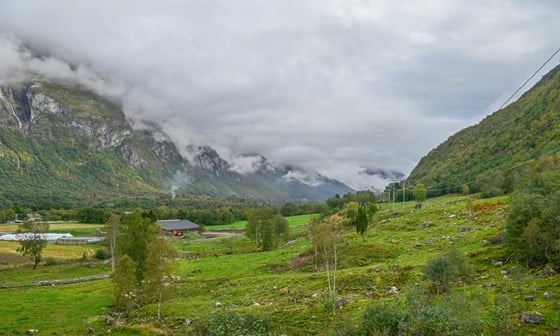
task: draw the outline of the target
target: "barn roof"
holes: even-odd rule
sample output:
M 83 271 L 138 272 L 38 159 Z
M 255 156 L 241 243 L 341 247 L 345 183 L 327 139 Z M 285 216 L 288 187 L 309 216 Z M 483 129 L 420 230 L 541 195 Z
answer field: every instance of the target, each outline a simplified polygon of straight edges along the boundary
M 188 220 L 159 220 L 155 222 L 165 231 L 182 230 L 187 230 L 198 229 L 199 227 L 200 226 Z

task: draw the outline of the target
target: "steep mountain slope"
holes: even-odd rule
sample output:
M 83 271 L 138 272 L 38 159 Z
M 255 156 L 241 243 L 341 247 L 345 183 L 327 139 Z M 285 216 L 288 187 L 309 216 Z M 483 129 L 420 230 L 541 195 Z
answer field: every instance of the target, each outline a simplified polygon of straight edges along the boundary
M 560 65 L 547 74 L 530 90 L 520 97 L 518 101 L 487 117 L 478 124 L 467 128 L 453 135 L 423 158 L 410 174 L 409 181 L 414 183 L 422 182 L 430 189 L 435 189 L 431 194 L 439 194 L 459 191 L 462 184 L 467 183 L 472 191 L 493 189 L 498 192 L 508 192 L 517 177 L 523 170 L 538 169 L 537 164 L 530 160 L 536 159 L 544 161 L 555 155 L 560 149 Z
M 112 102 L 74 84 L 35 81 L 27 83 L 0 85 L 0 206 L 15 204 L 39 208 L 48 207 L 73 207 L 86 204 L 129 203 L 132 198 L 137 202 L 163 202 L 171 197 L 170 190 L 180 192 L 184 195 L 237 196 L 263 202 L 275 202 L 298 199 L 324 199 L 338 193 L 351 191 L 348 187 L 340 183 L 315 185 L 300 183 L 275 183 L 283 179 L 271 174 L 239 174 L 210 147 L 191 148 L 195 153 L 192 162 L 183 157 L 172 141 L 156 126 L 141 130 L 133 129 L 125 117 L 118 102 Z

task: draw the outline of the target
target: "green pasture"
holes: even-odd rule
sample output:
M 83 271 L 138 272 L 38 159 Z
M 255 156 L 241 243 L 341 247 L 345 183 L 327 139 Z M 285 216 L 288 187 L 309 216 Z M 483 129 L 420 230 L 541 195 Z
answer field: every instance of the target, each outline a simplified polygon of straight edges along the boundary
M 515 323 L 517 335 L 552 335 L 560 330 L 560 300 L 543 298 L 544 291 L 560 296 L 560 276 L 536 277 L 537 270 L 529 270 L 523 265 L 510 262 L 502 244 L 489 244 L 503 233 L 507 209 L 507 198 L 473 200 L 470 214 L 467 208 L 467 198 L 460 196 L 446 196 L 426 201 L 422 209 L 416 211 L 414 202 L 381 205 L 375 219 L 371 224 L 364 240 L 351 228 L 346 229 L 340 246 L 336 282 L 338 299 L 345 303 L 334 311 L 329 307 L 326 271 L 320 264 L 316 267 L 307 228 L 311 215 L 288 218 L 294 233 L 293 240 L 276 250 L 261 253 L 244 235 L 196 240 L 171 238 L 181 257 L 174 261 L 175 286 L 167 294 L 162 307 L 163 321 L 156 321 L 156 304 L 148 305 L 134 312 L 122 327 L 108 326 L 104 321 L 112 301 L 111 281 L 103 280 L 64 286 L 0 289 L 0 299 L 4 303 L 1 312 L 0 334 L 22 334 L 29 328 L 39 329 L 41 334 L 84 334 L 89 326 L 95 335 L 188 335 L 192 328 L 218 313 L 225 312 L 252 313 L 268 317 L 277 335 L 324 335 L 330 327 L 341 321 L 357 325 L 363 312 L 369 305 L 380 302 L 405 301 L 408 293 L 424 286 L 422 270 L 429 259 L 451 248 L 456 248 L 463 252 L 475 271 L 470 283 L 453 283 L 453 291 L 479 307 L 479 319 L 490 329 L 494 308 L 506 297 L 515 304 L 504 314 L 516 322 L 523 311 L 538 311 L 544 315 L 544 323 L 537 325 Z M 42 266 L 36 271 L 19 267 L 5 267 L 0 275 L 7 282 L 57 278 L 64 275 L 101 274 L 108 271 L 108 266 L 85 264 Z M 504 261 L 504 266 L 494 266 L 495 261 Z M 193 322 L 189 327 L 184 324 L 187 319 Z M 392 292 L 391 287 L 396 287 L 399 294 Z M 534 296 L 534 300 L 525 300 L 529 296 Z
M 302 215 L 287 217 L 286 218 L 290 224 L 290 227 L 293 232 L 299 232 L 305 229 L 306 225 L 310 222 L 313 217 L 319 216 L 316 214 L 305 214 L 307 215 Z M 247 220 L 241 220 L 228 225 L 217 225 L 207 226 L 206 228 L 211 231 L 232 230 L 244 230 L 247 224 Z

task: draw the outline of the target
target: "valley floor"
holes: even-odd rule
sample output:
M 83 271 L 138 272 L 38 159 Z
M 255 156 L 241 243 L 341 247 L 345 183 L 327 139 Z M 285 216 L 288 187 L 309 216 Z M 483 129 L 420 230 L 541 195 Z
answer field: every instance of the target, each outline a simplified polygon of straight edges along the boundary
M 453 247 L 460 250 L 475 270 L 471 281 L 453 283 L 452 293 L 437 296 L 444 301 L 460 299 L 473 305 L 470 318 L 480 322 L 485 335 L 496 334 L 502 324 L 504 333 L 523 335 L 553 335 L 560 332 L 560 276 L 549 270 L 532 270 L 510 260 L 501 243 L 508 202 L 506 197 L 474 201 L 470 216 L 466 210 L 466 198 L 462 196 L 447 196 L 426 201 L 423 208 L 417 212 L 413 203 L 382 205 L 364 240 L 350 227 L 343 234 L 336 277 L 337 296 L 335 302 L 329 301 L 326 270 L 316 270 L 307 227 L 300 217 L 293 227 L 292 240 L 277 250 L 260 253 L 249 240 L 242 236 L 191 240 L 174 238 L 172 242 L 182 256 L 174 263 L 175 285 L 162 305 L 162 321 L 156 319 L 156 304 L 135 310 L 128 318 L 108 317 L 113 302 L 111 281 L 107 279 L 77 284 L 0 289 L 0 334 L 24 335 L 29 329 L 37 329 L 41 335 L 167 335 L 187 335 L 209 319 L 224 312 L 250 313 L 265 317 L 270 323 L 274 335 L 343 335 L 341 325 L 360 327 L 363 311 L 375 304 L 397 302 L 407 304 L 412 296 L 427 287 L 422 275 L 423 268 L 430 259 Z M 34 271 L 20 264 L 1 265 L 0 284 L 28 281 L 67 278 L 106 273 L 110 269 L 99 262 L 73 260 L 53 266 L 42 266 Z M 520 316 L 526 312 L 540 312 L 544 318 L 541 324 L 521 323 Z M 14 246 L 0 243 L 0 257 L 6 257 Z

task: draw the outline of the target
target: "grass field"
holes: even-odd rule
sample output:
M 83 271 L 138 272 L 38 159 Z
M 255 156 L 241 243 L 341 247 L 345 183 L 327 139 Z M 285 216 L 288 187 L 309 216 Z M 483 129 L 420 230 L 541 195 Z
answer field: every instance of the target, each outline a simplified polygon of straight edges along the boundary
M 293 232 L 299 232 L 302 228 L 304 229 L 306 225 L 310 222 L 312 218 L 318 216 L 317 214 L 308 214 L 306 215 L 302 215 L 287 217 L 286 218 L 290 224 L 290 227 Z M 219 225 L 207 226 L 206 228 L 211 231 L 230 230 L 244 230 L 247 224 L 247 220 L 243 220 L 227 225 Z
M 110 281 L 104 280 L 81 284 L 43 288 L 0 289 L 0 299 L 4 303 L 0 309 L 0 334 L 24 334 L 26 328 L 38 328 L 41 334 L 84 334 L 89 326 L 95 335 L 185 335 L 195 326 L 222 312 L 252 313 L 267 317 L 274 329 L 274 335 L 323 335 L 334 325 L 342 322 L 357 325 L 362 314 L 367 307 L 377 302 L 405 301 L 408 294 L 423 286 L 422 269 L 428 260 L 452 247 L 463 251 L 469 263 L 473 265 L 475 272 L 471 283 L 455 283 L 453 292 L 478 308 L 470 312 L 485 324 L 486 335 L 491 335 L 492 313 L 498 303 L 506 297 L 514 303 L 503 315 L 515 325 L 512 335 L 555 335 L 560 329 L 560 300 L 543 298 L 544 291 L 560 296 L 560 276 L 536 277 L 536 271 L 526 269 L 524 265 L 509 262 L 502 245 L 486 243 L 502 234 L 507 210 L 507 197 L 475 201 L 475 210 L 469 218 L 466 213 L 466 199 L 461 196 L 448 196 L 426 201 L 423 209 L 416 211 L 412 202 L 404 204 L 382 206 L 363 241 L 351 227 L 343 234 L 344 240 L 340 245 L 337 284 L 338 299 L 345 304 L 334 312 L 327 306 L 328 290 L 325 270 L 315 270 L 306 224 L 310 218 L 299 216 L 290 220 L 295 236 L 294 241 L 274 251 L 261 252 L 244 236 L 199 240 L 176 239 L 172 244 L 185 253 L 175 262 L 174 272 L 179 278 L 162 307 L 163 321 L 155 321 L 155 305 L 147 305 L 133 314 L 125 327 L 106 326 L 103 317 L 112 301 Z M 42 277 L 54 278 L 64 274 L 83 274 L 79 266 L 60 265 L 39 268 L 37 277 L 29 269 L 7 268 L 0 274 L 10 281 L 20 281 Z M 538 311 L 544 315 L 544 323 L 537 325 L 519 324 L 519 314 L 525 311 Z M 81 266 L 92 272 L 106 272 L 103 267 L 91 269 Z M 503 266 L 493 266 L 496 261 L 506 262 Z M 193 322 L 188 328 L 184 323 L 187 318 Z M 395 286 L 399 295 L 390 289 Z

